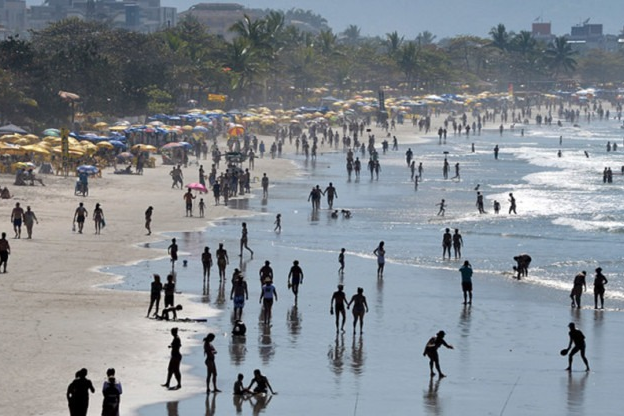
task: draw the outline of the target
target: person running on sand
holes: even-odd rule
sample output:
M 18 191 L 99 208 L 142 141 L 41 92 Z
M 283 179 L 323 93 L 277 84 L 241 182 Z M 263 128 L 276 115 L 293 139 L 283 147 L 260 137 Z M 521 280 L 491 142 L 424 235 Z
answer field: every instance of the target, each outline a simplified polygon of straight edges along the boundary
M 463 303 L 464 305 L 472 303 L 472 279 L 471 279 L 473 272 L 470 262 L 466 260 L 463 265 L 459 270 L 461 274 L 461 282 L 463 294 L 464 301 Z
M 586 366 L 586 371 L 589 372 L 590 368 L 587 359 L 585 355 L 586 343 L 584 334 L 580 330 L 576 329 L 575 324 L 571 322 L 568 326 L 570 330 L 569 335 L 570 340 L 567 348 L 568 362 L 568 366 L 566 369 L 567 371 L 571 371 L 573 357 L 576 353 L 580 352 L 583 361 Z M 571 351 L 572 344 L 574 344 L 574 347 Z
M 171 354 L 167 372 L 167 377 L 166 381 L 162 386 L 172 390 L 176 390 L 182 388 L 181 382 L 180 363 L 181 365 L 182 356 L 180 351 L 181 347 L 181 341 L 178 335 L 178 327 L 171 328 L 171 334 L 173 339 L 169 347 L 171 350 Z M 176 387 L 170 387 L 170 384 L 172 376 L 175 376 L 177 383 Z
M 428 356 L 429 360 L 430 374 L 431 378 L 437 374 L 434 371 L 434 364 L 438 372 L 440 378 L 447 377 L 441 371 L 439 362 L 438 349 L 443 345 L 447 348 L 451 349 L 455 348 L 451 345 L 446 343 L 444 339 L 445 335 L 445 331 L 439 331 L 436 335 L 429 340 L 426 345 L 422 356 Z
M 215 360 L 215 355 L 218 353 L 212 344 L 215 338 L 215 333 L 209 333 L 203 340 L 204 353 L 206 357 L 205 363 L 207 368 L 206 388 L 206 392 L 209 393 L 210 391 L 210 382 L 212 379 L 213 387 L 213 392 L 222 392 L 217 387 L 217 372 Z
M 341 249 L 340 253 L 338 257 L 338 261 L 340 265 L 340 266 L 337 273 L 342 274 L 344 273 L 345 261 L 345 248 L 341 248 Z
M 385 254 L 386 252 L 384 246 L 384 241 L 381 241 L 378 246 L 373 252 L 373 253 L 377 258 L 377 262 L 378 266 L 377 271 L 377 276 L 378 278 L 383 277 L 383 273 L 385 264 Z
M 2 232 L 0 240 L 0 267 L 3 267 L 3 273 L 7 273 L 7 268 L 8 258 L 10 254 L 10 246 L 8 241 L 6 238 L 6 233 Z
M 366 298 L 363 294 L 363 288 L 359 287 L 357 289 L 357 293 L 353 295 L 351 299 L 347 304 L 347 308 L 348 310 L 353 303 L 352 313 L 353 315 L 353 333 L 356 334 L 356 326 L 359 320 L 360 332 L 361 335 L 363 332 L 363 326 L 364 316 L 369 310 L 367 303 Z
M 223 243 L 219 243 L 219 247 L 216 251 L 216 255 L 217 263 L 219 271 L 219 275 L 220 281 L 226 280 L 226 267 L 229 263 L 229 259 L 226 251 L 223 247 Z
M 157 274 L 153 274 L 153 281 L 151 284 L 150 298 L 150 302 L 146 317 L 149 317 L 153 306 L 155 305 L 155 311 L 154 315 L 158 315 L 159 305 L 161 297 L 161 293 L 163 289 L 163 285 L 161 282 L 160 276 Z
M 601 304 L 600 309 L 604 309 L 604 301 L 605 285 L 609 282 L 606 278 L 602 273 L 602 268 L 599 267 L 595 269 L 594 287 L 594 291 L 595 309 L 598 309 L 598 298 Z
M 79 205 L 75 211 L 73 222 L 78 224 L 78 233 L 82 233 L 85 220 L 88 213 L 82 202 L 80 202 Z
M 340 330 L 344 332 L 344 327 L 346 319 L 346 313 L 345 308 L 348 304 L 346 299 L 346 295 L 343 290 L 344 286 L 341 284 L 337 285 L 338 290 L 333 293 L 330 303 L 330 314 L 335 315 L 336 333 Z M 343 319 L 340 325 L 340 318 Z
M 239 257 L 243 257 L 243 248 L 247 249 L 251 254 L 251 258 L 253 258 L 253 254 L 254 254 L 253 250 L 248 247 L 248 233 L 247 224 L 243 221 L 242 226 L 240 244 L 240 252 Z
M 151 235 L 151 222 L 152 218 L 153 208 L 152 206 L 149 206 L 147 210 L 145 212 L 145 228 L 146 228 L 148 232 L 147 235 Z
M 28 237 L 26 238 L 31 239 L 32 239 L 32 234 L 33 228 L 35 221 L 38 225 L 38 220 L 34 212 L 32 211 L 30 206 L 26 206 L 28 207 L 24 213 L 24 224 L 26 227 Z
M 453 238 L 450 232 L 450 228 L 446 228 L 445 232 L 443 235 L 442 248 L 443 246 L 443 259 L 445 259 L 445 256 L 448 252 L 448 257 L 450 261 L 451 255 L 451 250 Z
M 580 309 L 581 307 L 581 296 L 583 292 L 587 290 L 586 283 L 586 273 L 587 272 L 583 271 L 576 275 L 574 279 L 573 286 L 570 296 L 572 300 L 571 306 Z

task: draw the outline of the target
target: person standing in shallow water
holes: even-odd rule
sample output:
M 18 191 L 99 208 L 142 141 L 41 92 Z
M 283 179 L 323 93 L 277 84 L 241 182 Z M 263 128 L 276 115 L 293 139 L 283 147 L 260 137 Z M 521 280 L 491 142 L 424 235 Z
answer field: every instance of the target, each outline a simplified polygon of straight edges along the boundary
M 443 236 L 442 247 L 443 245 L 443 260 L 448 252 L 448 257 L 450 261 L 451 257 L 451 250 L 453 238 L 450 232 L 450 228 L 446 228 L 444 233 Z
M 441 371 L 439 362 L 438 349 L 443 345 L 447 348 L 451 349 L 455 348 L 451 345 L 446 343 L 444 339 L 445 335 L 445 331 L 439 331 L 436 335 L 429 340 L 424 349 L 423 356 L 428 356 L 429 360 L 430 374 L 431 378 L 437 374 L 433 371 L 435 366 L 439 374 L 440 378 L 447 377 Z
M 353 303 L 352 313 L 353 315 L 353 333 L 356 334 L 356 327 L 359 320 L 360 334 L 364 333 L 363 332 L 363 322 L 365 313 L 368 313 L 369 309 L 367 303 L 366 298 L 363 294 L 363 288 L 359 287 L 357 289 L 357 293 L 353 295 L 351 299 L 347 304 L 347 309 L 349 309 Z
M 333 293 L 330 304 L 330 314 L 335 316 L 336 332 L 343 331 L 344 333 L 344 327 L 346 319 L 346 315 L 345 306 L 349 305 L 346 299 L 346 295 L 343 290 L 344 286 L 341 284 L 337 285 L 338 290 Z M 340 318 L 343 319 L 340 325 Z
M 566 369 L 567 371 L 571 371 L 573 357 L 576 353 L 580 352 L 583 361 L 586 366 L 586 371 L 589 372 L 590 368 L 585 353 L 586 346 L 584 334 L 580 330 L 576 329 L 575 324 L 571 322 L 568 326 L 570 330 L 569 335 L 570 340 L 567 348 L 568 362 L 568 366 Z M 572 344 L 574 344 L 574 347 L 571 351 Z
M 586 273 L 587 272 L 583 271 L 576 275 L 574 279 L 573 287 L 570 296 L 572 300 L 571 306 L 580 309 L 581 307 L 581 296 L 584 290 L 587 290 L 586 282 L 585 277 L 586 279 Z
M 461 248 L 463 245 L 463 239 L 458 229 L 455 229 L 455 233 L 453 235 L 453 243 L 454 255 L 455 259 L 461 258 Z
M 383 277 L 384 268 L 385 264 L 385 254 L 386 252 L 384 246 L 384 241 L 381 241 L 378 246 L 374 251 L 373 254 L 377 255 L 377 262 L 378 266 L 377 271 L 377 276 L 378 278 Z
M 461 282 L 463 294 L 464 301 L 463 303 L 464 305 L 472 303 L 472 279 L 471 279 L 473 272 L 470 262 L 466 260 L 463 265 L 459 270 L 461 274 Z
M 178 327 L 171 328 L 171 334 L 173 339 L 169 347 L 171 350 L 171 354 L 168 369 L 166 382 L 161 386 L 175 390 L 176 390 L 181 388 L 181 378 L 180 367 L 182 356 L 180 351 L 181 347 L 181 341 L 178 335 Z M 176 387 L 170 387 L 170 381 L 173 376 L 175 376 L 177 383 Z
M 510 215 L 513 211 L 513 214 L 517 214 L 516 209 L 516 201 L 514 195 L 513 197 L 513 193 L 509 193 L 509 199 L 510 205 L 508 214 L 509 213 Z
M 244 221 L 242 224 L 241 238 L 240 241 L 240 252 L 239 257 L 243 257 L 243 248 L 247 249 L 251 254 L 251 258 L 253 258 L 253 254 L 254 254 L 253 250 L 248 247 L 248 234 L 247 225 Z
M 601 304 L 600 309 L 604 309 L 604 301 L 605 285 L 609 282 L 606 278 L 602 273 L 602 268 L 599 267 L 595 269 L 594 287 L 594 291 L 595 309 L 598 309 L 598 298 Z
M 203 341 L 204 343 L 204 353 L 206 357 L 205 363 L 207 368 L 206 388 L 206 392 L 209 393 L 210 391 L 210 385 L 211 379 L 213 384 L 213 392 L 222 392 L 217 387 L 217 372 L 215 360 L 217 352 L 211 342 L 214 341 L 215 337 L 214 333 L 209 333 Z

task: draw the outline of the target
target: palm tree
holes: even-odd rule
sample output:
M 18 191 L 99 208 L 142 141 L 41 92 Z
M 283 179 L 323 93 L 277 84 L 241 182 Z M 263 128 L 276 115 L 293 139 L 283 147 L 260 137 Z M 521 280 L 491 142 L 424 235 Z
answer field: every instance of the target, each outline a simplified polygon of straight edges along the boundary
M 356 45 L 360 38 L 360 29 L 358 26 L 354 25 L 349 25 L 342 33 L 346 43 L 352 45 Z
M 399 37 L 398 32 L 394 30 L 394 32 L 386 34 L 386 39 L 385 43 L 388 51 L 388 56 L 394 57 L 400 48 L 404 40 L 403 36 Z
M 548 67 L 551 71 L 554 79 L 557 80 L 558 76 L 563 72 L 567 73 L 574 72 L 577 66 L 577 62 L 574 57 L 579 53 L 573 50 L 571 45 L 567 42 L 567 38 L 565 36 L 555 37 L 553 42 L 545 52 L 545 60 Z
M 492 39 L 490 43 L 490 46 L 497 48 L 502 51 L 507 51 L 509 48 L 510 36 L 506 29 L 505 25 L 501 23 L 491 29 L 489 33 Z
M 417 41 L 419 45 L 428 45 L 433 44 L 436 38 L 436 35 L 435 35 L 430 32 L 426 30 L 422 32 L 421 32 L 417 35 L 416 40 Z

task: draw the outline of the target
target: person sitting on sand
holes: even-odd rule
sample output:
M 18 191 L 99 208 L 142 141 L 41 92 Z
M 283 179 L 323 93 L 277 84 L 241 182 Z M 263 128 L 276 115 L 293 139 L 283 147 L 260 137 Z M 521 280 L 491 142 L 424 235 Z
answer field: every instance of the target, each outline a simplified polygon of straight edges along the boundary
M 430 372 L 431 378 L 437 374 L 433 371 L 434 365 L 438 372 L 441 379 L 446 376 L 440 370 L 438 351 L 439 347 L 443 345 L 447 348 L 451 349 L 455 348 L 451 345 L 446 343 L 444 339 L 445 335 L 445 331 L 439 331 L 436 335 L 429 340 L 424 349 L 423 356 L 428 356 L 430 361 L 429 362 Z
M 182 305 L 178 304 L 177 306 L 173 307 L 174 306 L 164 308 L 162 311 L 160 316 L 156 315 L 155 318 L 159 320 L 163 320 L 167 321 L 172 320 L 177 320 L 177 311 L 179 311 L 183 310 L 183 309 Z M 170 319 L 170 315 L 171 313 L 171 317 Z
M 233 390 L 233 394 L 238 396 L 246 394 L 253 394 L 252 391 L 247 388 L 244 387 L 243 383 L 244 375 L 240 372 L 237 377 L 237 381 L 234 384 Z
M 246 332 L 246 326 L 242 320 L 238 319 L 237 319 L 234 324 L 233 330 L 232 331 L 232 335 L 235 336 L 245 336 Z
M 5 187 L 0 190 L 0 198 L 3 199 L 10 199 L 11 197 L 10 191 L 9 191 L 8 187 Z
M 253 394 L 266 394 L 269 390 L 273 395 L 278 394 L 272 388 L 267 377 L 261 374 L 260 369 L 254 369 L 254 377 L 251 382 L 247 389 L 251 391 L 252 386 L 255 384 L 256 386 L 253 390 Z

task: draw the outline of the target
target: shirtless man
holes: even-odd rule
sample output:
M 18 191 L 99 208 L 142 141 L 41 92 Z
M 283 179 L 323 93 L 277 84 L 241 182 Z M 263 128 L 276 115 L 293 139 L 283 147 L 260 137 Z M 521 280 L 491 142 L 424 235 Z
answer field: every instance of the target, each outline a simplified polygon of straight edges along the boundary
M 300 284 L 303 284 L 304 274 L 299 264 L 299 260 L 293 261 L 293 265 L 290 270 L 288 277 L 288 285 L 291 290 L 295 296 L 295 303 L 297 302 L 298 296 L 298 288 Z
M 6 233 L 2 232 L 0 240 L 0 267 L 3 267 L 3 273 L 6 273 L 7 271 L 8 256 L 10 255 L 10 246 L 8 240 L 6 240 Z
M 75 213 L 73 221 L 74 223 L 78 223 L 78 233 L 82 233 L 85 220 L 85 219 L 88 214 L 87 210 L 84 207 L 82 202 L 80 202 L 79 205 L 75 211 Z
M 450 228 L 446 228 L 445 232 L 443 235 L 443 239 L 442 243 L 443 249 L 443 260 L 448 252 L 448 257 L 450 261 L 451 255 L 451 250 L 453 238 L 450 232 Z
M 170 255 L 170 259 L 172 266 L 172 271 L 174 268 L 175 262 L 177 261 L 178 257 L 177 252 L 178 254 L 178 248 L 175 237 L 173 238 L 169 247 L 168 248 L 168 254 Z
M 215 256 L 216 254 L 217 263 L 219 271 L 219 275 L 220 281 L 225 281 L 226 267 L 229 263 L 229 259 L 226 251 L 223 247 L 223 243 L 219 243 L 219 247 L 216 251 Z
M 566 352 L 568 356 L 568 366 L 566 369 L 567 371 L 571 371 L 572 364 L 573 360 L 573 356 L 578 352 L 580 352 L 582 360 L 586 366 L 586 371 L 589 373 L 590 369 L 587 358 L 585 356 L 585 351 L 586 347 L 585 338 L 584 334 L 579 330 L 575 328 L 575 324 L 570 322 L 568 326 L 570 330 L 569 335 L 570 340 Z M 574 344 L 574 348 L 570 351 L 572 344 Z
M 266 260 L 265 265 L 260 268 L 259 273 L 261 286 L 263 285 L 266 279 L 271 279 L 269 280 L 273 281 L 273 270 L 270 266 L 270 261 Z
M 338 198 L 337 192 L 336 189 L 331 182 L 330 182 L 328 187 L 324 190 L 323 194 L 328 196 L 327 197 L 327 201 L 329 208 L 329 209 L 333 209 L 333 202 L 334 198 Z
M 509 193 L 509 199 L 510 205 L 508 214 L 509 213 L 510 215 L 513 211 L 514 214 L 517 214 L 516 209 L 516 201 L 514 195 L 513 197 L 513 193 Z
M 20 207 L 20 203 L 18 201 L 12 211 L 11 218 L 13 225 L 15 233 L 15 238 L 21 238 L 21 227 L 23 220 L 24 214 L 24 210 Z
M 185 200 L 186 206 L 186 214 L 187 218 L 188 216 L 192 217 L 193 215 L 192 210 L 193 212 L 193 200 L 197 197 L 192 194 L 192 190 L 189 188 L 187 192 L 183 195 L 183 199 Z
M 343 331 L 344 333 L 344 328 L 346 317 L 345 307 L 348 303 L 346 300 L 346 295 L 343 290 L 344 286 L 341 284 L 338 285 L 338 290 L 333 293 L 330 304 L 330 314 L 335 314 L 336 332 Z M 340 317 L 342 317 L 342 322 L 340 326 L 339 325 Z
M 436 335 L 429 340 L 423 352 L 423 356 L 428 356 L 430 361 L 429 360 L 430 373 L 431 377 L 436 375 L 434 371 L 434 364 L 438 372 L 441 379 L 446 376 L 441 372 L 439 361 L 438 350 L 443 344 L 446 348 L 453 349 L 452 345 L 446 343 L 444 339 L 445 335 L 445 331 L 439 331 Z

